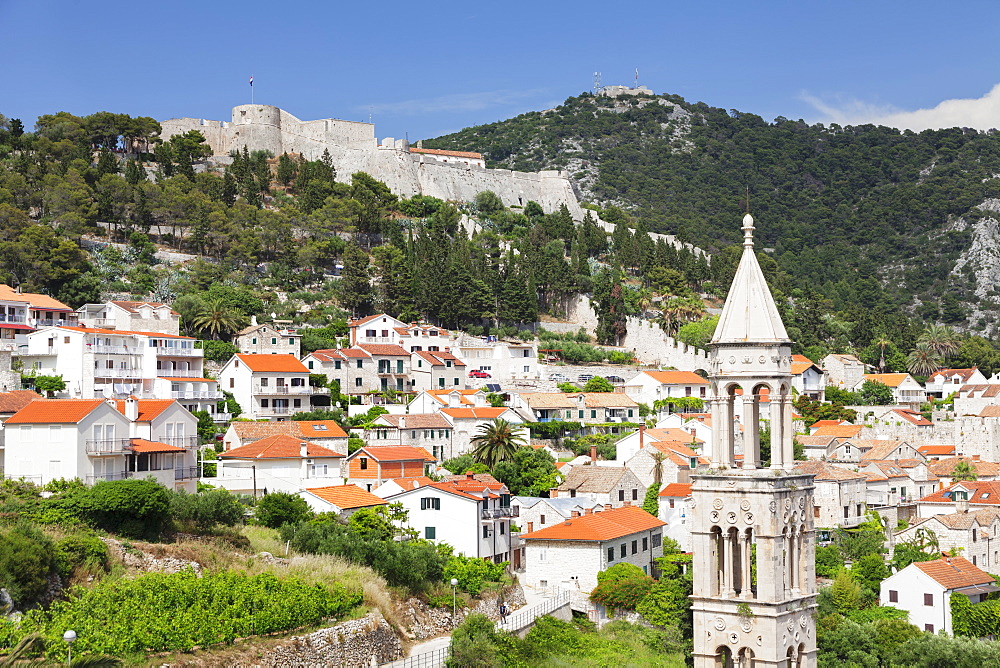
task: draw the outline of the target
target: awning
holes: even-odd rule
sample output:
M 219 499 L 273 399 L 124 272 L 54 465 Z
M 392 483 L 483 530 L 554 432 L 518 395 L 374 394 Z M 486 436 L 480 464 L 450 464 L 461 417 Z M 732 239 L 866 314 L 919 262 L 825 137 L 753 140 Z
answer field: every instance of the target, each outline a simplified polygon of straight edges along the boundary
M 140 439 L 136 438 L 131 440 L 131 451 L 138 453 L 160 453 L 185 452 L 184 448 L 179 447 L 159 442 L 150 441 L 145 439 Z
M 954 594 L 957 593 L 967 596 L 990 593 L 993 592 L 1000 591 L 1000 587 L 990 584 L 982 584 L 969 587 L 965 587 L 952 590 Z
M 4 322 L 0 322 L 0 329 L 7 329 L 24 330 L 31 331 L 35 329 L 34 327 L 28 325 L 15 323 Z

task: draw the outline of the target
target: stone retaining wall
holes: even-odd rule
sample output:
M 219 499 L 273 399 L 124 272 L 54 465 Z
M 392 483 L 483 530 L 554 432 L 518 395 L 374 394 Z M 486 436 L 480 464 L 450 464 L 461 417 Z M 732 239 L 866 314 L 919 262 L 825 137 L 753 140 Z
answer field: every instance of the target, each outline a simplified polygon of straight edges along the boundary
M 344 622 L 335 626 L 302 636 L 292 637 L 285 643 L 267 652 L 252 665 L 268 668 L 310 668 L 318 666 L 358 667 L 372 665 L 373 656 L 377 666 L 403 657 L 402 645 L 396 633 L 377 610 L 360 619 Z

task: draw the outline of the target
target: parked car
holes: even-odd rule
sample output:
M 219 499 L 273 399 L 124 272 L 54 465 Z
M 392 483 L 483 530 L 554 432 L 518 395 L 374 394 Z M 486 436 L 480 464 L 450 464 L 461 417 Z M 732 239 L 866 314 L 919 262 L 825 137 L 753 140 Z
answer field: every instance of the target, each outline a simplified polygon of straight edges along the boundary
M 578 376 L 578 382 L 586 383 L 588 381 L 594 377 L 592 374 L 582 374 Z
M 559 373 L 554 373 L 549 375 L 549 380 L 559 382 L 569 382 L 569 378 L 563 374 Z
M 472 378 L 488 379 L 491 378 L 490 374 L 484 371 L 480 370 L 471 370 L 468 375 Z

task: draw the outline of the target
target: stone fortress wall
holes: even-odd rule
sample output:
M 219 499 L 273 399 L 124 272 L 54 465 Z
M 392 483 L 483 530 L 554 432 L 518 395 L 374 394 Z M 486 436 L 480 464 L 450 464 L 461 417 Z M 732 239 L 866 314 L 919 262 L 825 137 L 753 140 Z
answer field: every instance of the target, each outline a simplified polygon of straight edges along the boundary
M 374 124 L 333 119 L 302 121 L 286 111 L 270 105 L 240 105 L 233 108 L 232 122 L 189 118 L 170 119 L 161 122 L 163 139 L 192 130 L 202 131 L 216 156 L 227 156 L 231 150 L 241 150 L 245 144 L 250 150 L 266 149 L 277 155 L 284 152 L 301 154 L 308 160 L 318 160 L 325 150 L 329 151 L 337 171 L 338 180 L 349 182 L 352 172 L 363 171 L 384 182 L 395 193 L 405 196 L 420 194 L 448 200 L 472 201 L 479 192 L 486 190 L 494 191 L 507 206 L 522 206 L 533 199 L 549 212 L 566 203 L 574 219 L 581 221 L 585 214 L 575 195 L 567 174 L 561 171 L 521 172 L 483 167 L 450 161 L 427 154 L 411 152 L 407 141 L 388 139 L 381 145 L 376 141 Z

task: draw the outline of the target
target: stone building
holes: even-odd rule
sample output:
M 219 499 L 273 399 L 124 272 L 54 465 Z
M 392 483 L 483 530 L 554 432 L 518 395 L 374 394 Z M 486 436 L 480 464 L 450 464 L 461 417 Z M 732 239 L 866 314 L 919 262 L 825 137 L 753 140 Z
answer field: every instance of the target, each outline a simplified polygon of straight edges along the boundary
M 708 454 L 712 470 L 692 475 L 694 576 L 692 602 L 694 621 L 694 668 L 737 665 L 816 667 L 816 592 L 814 566 L 813 475 L 795 473 L 793 456 L 791 344 L 753 250 L 753 218 L 748 214 L 743 218 L 744 251 L 710 347 L 710 403 L 714 427 Z M 770 468 L 763 468 L 760 457 L 760 421 L 766 408 L 770 418 Z M 738 469 L 735 456 L 736 428 L 733 418 L 737 400 L 743 403 L 744 454 Z
M 250 325 L 237 333 L 233 340 L 240 353 L 251 354 L 288 354 L 300 357 L 302 334 L 288 326 L 290 321 L 258 324 L 254 315 Z

